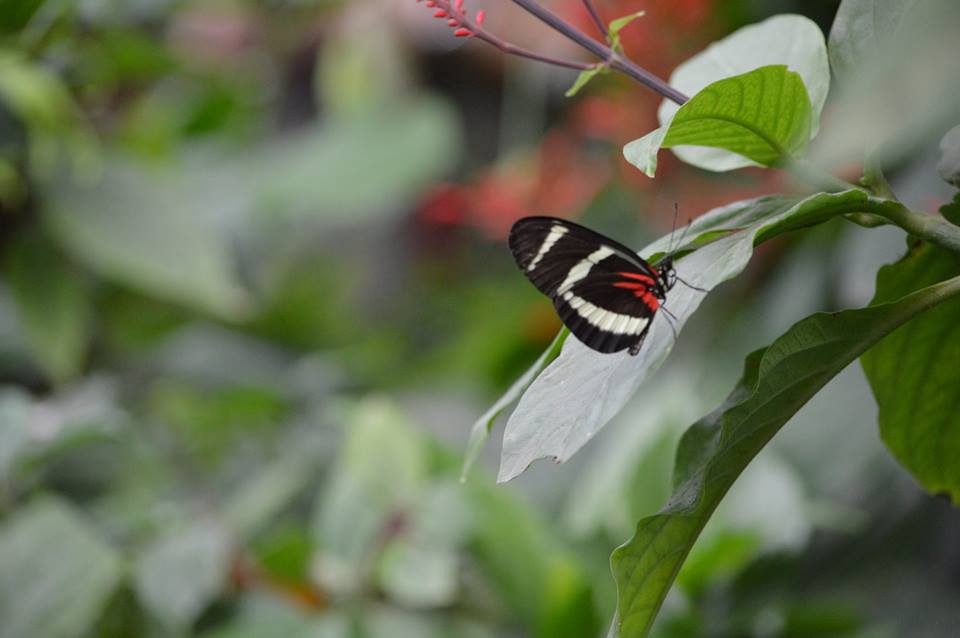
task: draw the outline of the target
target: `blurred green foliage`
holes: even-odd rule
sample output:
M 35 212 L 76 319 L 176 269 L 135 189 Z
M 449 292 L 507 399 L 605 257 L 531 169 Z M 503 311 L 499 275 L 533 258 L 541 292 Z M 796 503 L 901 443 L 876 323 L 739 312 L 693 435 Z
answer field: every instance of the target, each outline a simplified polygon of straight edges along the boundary
M 146 637 L 577 638 L 605 635 L 616 596 L 606 557 L 669 494 L 672 451 L 683 429 L 723 394 L 739 354 L 784 327 L 777 290 L 810 291 L 795 303 L 818 308 L 840 294 L 823 248 L 841 240 L 826 234 L 781 244 L 783 267 L 768 266 L 715 301 L 710 320 L 690 330 L 691 353 L 709 344 L 716 355 L 708 361 L 682 354 L 679 369 L 661 377 L 657 404 L 632 405 L 582 465 L 519 486 L 499 487 L 482 471 L 460 484 L 461 453 L 469 422 L 549 343 L 556 326 L 547 305 L 516 275 L 501 244 L 463 226 L 426 223 L 418 211 L 430 188 L 489 161 L 466 144 L 471 131 L 460 118 L 464 87 L 427 88 L 437 65 L 392 4 L 321 0 L 227 1 L 0 0 L 0 569 L 0 638 Z M 856 452 L 824 464 L 864 466 L 861 490 L 906 493 L 896 505 L 849 503 L 821 486 L 800 441 L 742 480 L 746 490 L 707 531 L 685 566 L 658 629 L 660 636 L 886 636 L 902 628 L 897 611 L 869 609 L 868 587 L 900 593 L 900 575 L 932 570 L 923 543 L 956 518 L 917 496 L 863 436 L 850 435 Z M 929 636 L 952 620 L 951 585 L 916 580 L 903 600 L 926 624 L 911 635 Z M 597 220 L 623 220 L 625 199 L 600 194 L 588 212 Z M 753 17 L 748 1 L 713 5 L 714 14 Z M 872 426 L 871 420 L 832 411 L 819 420 Z M 838 577 L 822 578 L 840 555 L 857 562 Z M 495 94 L 504 78 L 471 76 Z M 814 524 L 828 539 L 807 553 Z M 840 387 L 855 396 L 859 377 Z M 613 177 L 618 193 L 632 186 Z

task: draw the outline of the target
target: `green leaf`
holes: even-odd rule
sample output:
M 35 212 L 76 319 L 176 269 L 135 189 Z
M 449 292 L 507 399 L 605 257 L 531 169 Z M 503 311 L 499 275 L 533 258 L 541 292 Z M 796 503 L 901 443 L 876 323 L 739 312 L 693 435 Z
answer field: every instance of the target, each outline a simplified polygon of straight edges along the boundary
M 670 78 L 671 86 L 688 95 L 694 96 L 707 86 L 721 79 L 745 73 L 766 65 L 784 65 L 801 76 L 811 103 L 811 138 L 817 134 L 820 116 L 830 85 L 830 77 L 826 46 L 823 35 L 816 23 L 802 15 L 782 14 L 742 28 L 710 46 L 676 68 Z M 727 171 L 756 164 L 751 159 L 719 148 L 696 146 L 682 146 L 673 149 L 674 154 L 686 163 L 711 171 Z M 680 107 L 672 101 L 663 100 L 658 110 L 658 118 L 661 126 L 667 126 Z
M 670 123 L 625 147 L 624 156 L 632 163 L 652 177 L 656 167 L 655 153 L 662 147 L 667 148 L 682 145 L 713 147 L 733 152 L 763 166 L 779 165 L 802 155 L 810 138 L 811 124 L 811 104 L 802 78 L 782 65 L 771 65 L 713 83 L 698 93 L 679 109 Z
M 238 611 L 230 620 L 200 634 L 201 638 L 261 638 L 265 636 L 280 638 L 350 638 L 355 635 L 351 630 L 349 617 L 339 611 L 330 609 L 321 614 L 309 614 L 289 604 L 289 601 L 262 593 L 255 593 L 241 598 L 238 605 Z
M 606 67 L 602 65 L 598 65 L 589 69 L 584 70 L 579 73 L 573 85 L 565 93 L 565 97 L 573 97 L 591 80 L 597 75 L 607 71 Z
M 30 448 L 31 441 L 30 426 L 30 420 L 34 405 L 30 396 L 18 388 L 5 388 L 0 391 L 0 440 L 3 444 L 0 448 L 0 482 L 9 481 L 18 461 Z
M 902 2 L 880 0 L 855 3 L 862 14 L 857 23 L 871 23 L 873 9 L 879 11 L 876 25 L 868 27 L 879 36 L 865 39 L 864 57 L 858 58 L 855 70 L 841 75 L 831 98 L 830 118 L 826 121 L 819 142 L 810 151 L 809 159 L 822 170 L 837 171 L 852 164 L 859 165 L 868 151 L 884 169 L 891 168 L 926 150 L 951 127 L 957 125 L 957 114 L 960 107 L 960 77 L 952 63 L 953 44 L 960 39 L 960 13 L 954 0 L 933 0 Z M 899 23 L 892 38 L 881 26 L 891 21 L 884 15 L 898 15 Z M 916 96 L 924 96 L 925 109 L 917 109 Z M 852 43 L 858 42 L 858 33 L 851 33 Z M 901 12 L 901 7 L 912 7 L 909 11 Z
M 565 462 L 584 445 L 620 410 L 639 388 L 665 361 L 675 342 L 674 333 L 664 319 L 654 321 L 639 356 L 599 354 L 574 339 L 566 339 L 559 355 L 528 388 L 508 421 L 504 434 L 498 482 L 508 481 L 521 473 L 538 458 L 552 458 L 559 462 Z M 857 189 L 834 194 L 821 193 L 804 199 L 773 197 L 753 199 L 710 211 L 694 221 L 687 232 L 689 239 L 681 249 L 687 251 L 702 243 L 707 244 L 675 261 L 678 275 L 693 286 L 709 290 L 739 274 L 752 257 L 754 244 L 791 229 L 817 224 L 843 213 L 860 211 L 868 200 L 867 194 Z M 671 290 L 667 306 L 676 317 L 676 330 L 678 334 L 706 294 L 681 284 Z M 641 254 L 648 258 L 664 253 L 670 247 L 670 237 L 666 236 L 642 249 Z
M 345 419 L 345 442 L 326 488 L 318 495 L 312 528 L 314 539 L 319 551 L 314 561 L 322 585 L 332 592 L 343 594 L 354 593 L 372 577 L 369 556 L 376 551 L 393 515 L 411 508 L 421 495 L 427 476 L 428 455 L 422 436 L 395 404 L 384 398 L 369 398 L 349 409 Z
M 11 248 L 5 264 L 7 279 L 16 302 L 20 327 L 38 363 L 54 381 L 61 382 L 73 377 L 80 369 L 89 336 L 92 310 L 87 290 L 80 276 L 63 257 L 37 234 L 22 235 Z
M 645 11 L 639 11 L 616 19 L 610 22 L 608 26 L 608 40 L 612 49 L 618 52 L 622 52 L 622 46 L 620 36 L 620 31 L 637 19 L 645 15 Z
M 861 357 L 861 362 L 879 406 L 879 425 L 882 438 L 889 449 L 930 493 L 948 495 L 954 503 L 960 503 L 960 466 L 953 462 L 960 453 L 960 400 L 954 389 L 960 387 L 960 340 L 957 336 L 957 328 L 960 323 L 960 300 L 950 300 L 897 330 Z M 878 274 L 875 304 L 881 304 L 922 287 L 960 274 L 960 262 L 956 255 L 929 245 L 922 245 L 915 248 L 899 262 L 883 267 Z
M 135 570 L 135 587 L 142 604 L 169 629 L 182 632 L 189 627 L 210 602 L 220 595 L 226 586 L 230 565 L 230 541 L 225 528 L 211 521 L 200 521 L 185 529 L 176 529 L 154 541 L 138 559 Z
M 45 219 L 64 248 L 80 261 L 102 276 L 164 299 L 188 305 L 228 318 L 237 318 L 247 310 L 250 301 L 235 272 L 231 241 L 226 229 L 219 226 L 224 218 L 236 217 L 238 209 L 244 205 L 233 184 L 215 169 L 199 165 L 186 174 L 168 170 L 152 172 L 127 160 L 116 158 L 105 166 L 104 179 L 99 184 L 80 187 L 64 184 L 49 194 Z
M 829 56 L 832 69 L 837 74 L 849 73 L 878 54 L 896 35 L 905 19 L 911 12 L 917 0 L 843 0 L 840 4 L 829 34 Z
M 613 553 L 611 564 L 618 587 L 618 635 L 622 638 L 641 638 L 646 636 L 683 562 L 712 513 L 735 480 L 780 428 L 813 396 L 840 371 L 886 335 L 924 311 L 960 292 L 960 278 L 955 278 L 887 303 L 833 313 L 819 313 L 801 320 L 769 346 L 747 356 L 743 376 L 722 406 L 690 427 L 678 447 L 674 494 L 659 514 L 639 520 L 634 537 Z
M 121 575 L 121 558 L 75 509 L 64 501 L 50 498 L 34 501 L 6 520 L 0 531 L 0 615 L 0 638 L 42 637 L 47 638 L 69 638 L 87 635 L 119 582 Z
M 536 638 L 578 638 L 597 635 L 596 613 L 591 600 L 591 586 L 575 555 L 560 542 L 553 526 L 547 524 L 525 503 L 506 491 L 478 481 L 467 484 L 466 489 L 474 519 L 472 544 L 478 567 L 493 583 L 501 599 L 528 628 L 528 634 Z
M 284 507 L 305 490 L 316 475 L 319 462 L 323 455 L 321 445 L 327 442 L 321 437 L 308 437 L 304 434 L 277 447 L 284 452 L 275 461 L 261 468 L 240 484 L 224 505 L 224 517 L 233 533 L 244 539 L 251 538 L 275 517 Z
M 12 34 L 21 29 L 28 24 L 30 20 L 44 4 L 46 0 L 0 0 L 0 33 L 7 34 Z
M 38 64 L 27 59 L 20 52 L 0 49 L 0 98 L 23 122 L 29 134 L 29 157 L 31 170 L 40 175 L 51 175 L 63 153 L 70 158 L 73 169 L 79 176 L 88 177 L 99 168 L 98 149 L 95 136 L 82 117 L 81 111 L 66 86 L 59 77 Z
M 457 599 L 461 566 L 458 555 L 468 526 L 469 514 L 464 503 L 462 490 L 450 483 L 441 483 L 426 489 L 406 515 L 407 524 L 402 533 L 395 535 L 384 549 L 377 576 L 380 587 L 387 597 L 403 607 L 417 608 L 444 607 L 454 604 Z
M 561 347 L 569 334 L 568 330 L 562 329 L 551 344 L 527 371 L 523 373 L 493 405 L 476 420 L 471 428 L 465 454 L 464 462 L 460 478 L 461 482 L 465 482 L 470 471 L 480 455 L 489 437 L 493 426 L 499 415 L 523 393 L 542 371 L 549 364 L 559 355 Z
M 388 108 L 364 112 L 359 116 L 299 132 L 263 149 L 259 157 L 252 154 L 238 167 L 242 181 L 250 186 L 258 210 L 270 223 L 311 221 L 356 224 L 387 213 L 399 213 L 428 186 L 447 173 L 458 158 L 459 130 L 456 115 L 450 105 L 440 99 L 420 97 L 416 99 L 394 100 Z

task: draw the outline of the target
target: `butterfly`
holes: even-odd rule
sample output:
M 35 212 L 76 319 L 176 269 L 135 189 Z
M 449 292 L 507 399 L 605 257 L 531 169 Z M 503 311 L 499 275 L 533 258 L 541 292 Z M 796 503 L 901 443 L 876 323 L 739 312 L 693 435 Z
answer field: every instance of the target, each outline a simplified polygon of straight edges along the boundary
M 652 322 L 678 278 L 670 254 L 651 265 L 626 246 L 583 226 L 557 218 L 541 216 L 519 218 L 510 231 L 508 243 L 517 264 L 534 285 L 551 299 L 562 322 L 583 344 L 602 353 L 613 353 L 628 349 L 631 355 L 638 354 Z

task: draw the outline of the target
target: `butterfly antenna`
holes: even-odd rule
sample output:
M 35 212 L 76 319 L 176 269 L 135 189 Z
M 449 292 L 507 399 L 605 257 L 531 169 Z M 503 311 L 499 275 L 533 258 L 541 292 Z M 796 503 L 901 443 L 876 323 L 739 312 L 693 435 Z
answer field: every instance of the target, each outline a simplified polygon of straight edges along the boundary
M 678 206 L 678 202 L 674 200 L 674 215 L 671 228 L 670 239 L 668 246 L 667 254 L 672 256 L 673 252 L 673 243 L 675 235 L 676 225 L 679 211 Z
M 683 245 L 683 241 L 686 236 L 692 225 L 692 218 L 688 218 L 688 221 L 683 230 L 677 244 L 677 248 Z

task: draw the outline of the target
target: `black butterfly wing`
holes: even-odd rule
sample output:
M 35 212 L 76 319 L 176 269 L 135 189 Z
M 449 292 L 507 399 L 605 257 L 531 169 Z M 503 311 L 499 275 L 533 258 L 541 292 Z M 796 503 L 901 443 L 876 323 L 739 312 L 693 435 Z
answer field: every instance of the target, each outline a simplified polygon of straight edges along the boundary
M 580 341 L 599 352 L 610 353 L 630 348 L 632 353 L 637 350 L 659 305 L 657 274 L 651 266 L 628 248 L 602 235 L 572 222 L 550 217 L 527 217 L 518 221 L 511 230 L 509 244 L 518 265 L 537 288 L 552 299 L 562 321 Z

